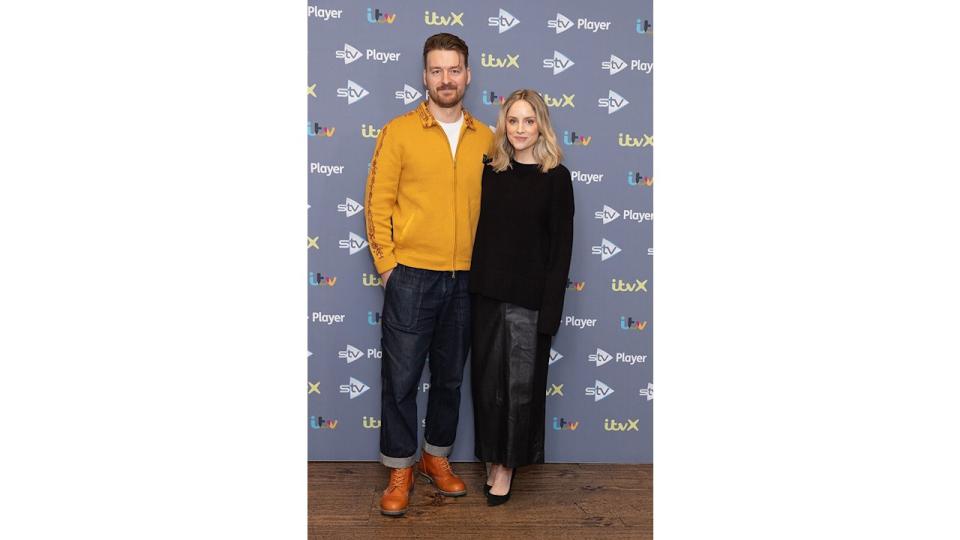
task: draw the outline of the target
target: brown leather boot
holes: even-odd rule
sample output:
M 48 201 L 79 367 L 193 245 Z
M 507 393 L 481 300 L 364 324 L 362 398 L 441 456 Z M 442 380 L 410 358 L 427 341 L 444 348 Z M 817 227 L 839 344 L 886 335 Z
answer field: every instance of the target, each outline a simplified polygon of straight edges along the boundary
M 454 497 L 462 496 L 466 494 L 466 488 L 464 483 L 460 478 L 455 475 L 451 469 L 447 458 L 434 456 L 423 450 L 422 455 L 417 467 L 418 473 L 436 486 L 437 490 L 445 496 Z
M 409 501 L 409 493 L 413 491 L 414 487 L 412 466 L 404 468 L 391 468 L 389 484 L 384 491 L 380 503 L 381 514 L 391 516 L 402 516 L 406 512 Z

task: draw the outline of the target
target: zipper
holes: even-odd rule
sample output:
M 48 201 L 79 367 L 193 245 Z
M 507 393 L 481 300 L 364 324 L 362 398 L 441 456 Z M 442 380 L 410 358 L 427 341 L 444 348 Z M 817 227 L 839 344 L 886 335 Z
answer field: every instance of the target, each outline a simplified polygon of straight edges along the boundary
M 457 149 L 455 155 L 450 147 L 449 140 L 446 135 L 446 131 L 438 123 L 437 127 L 443 132 L 444 138 L 448 145 L 448 154 L 452 156 L 452 162 L 454 173 L 453 183 L 454 199 L 453 209 L 454 213 L 454 242 L 452 256 L 452 264 L 451 276 L 454 280 L 456 276 L 456 269 L 457 227 L 457 208 L 456 204 L 457 186 L 457 165 L 456 159 L 461 148 L 462 139 L 467 129 L 466 124 L 465 113 L 461 112 L 463 121 L 460 132 L 458 135 Z

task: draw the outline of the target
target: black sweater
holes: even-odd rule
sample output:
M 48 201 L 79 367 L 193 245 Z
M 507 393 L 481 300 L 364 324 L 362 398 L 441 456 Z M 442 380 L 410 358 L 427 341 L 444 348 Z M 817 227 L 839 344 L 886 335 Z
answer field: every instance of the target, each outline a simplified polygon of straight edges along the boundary
M 570 171 L 561 164 L 543 174 L 536 165 L 521 164 L 513 160 L 512 168 L 496 174 L 489 164 L 485 164 L 482 179 L 481 211 L 474 242 L 470 274 L 470 292 L 539 311 L 538 332 L 555 336 L 560 323 L 570 264 L 573 235 L 574 198 Z

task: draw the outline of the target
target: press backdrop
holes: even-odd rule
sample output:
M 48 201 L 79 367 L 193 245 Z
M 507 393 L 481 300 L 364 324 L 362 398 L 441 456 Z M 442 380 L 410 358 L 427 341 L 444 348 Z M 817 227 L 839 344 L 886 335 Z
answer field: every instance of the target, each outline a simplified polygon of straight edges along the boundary
M 390 119 L 415 107 L 426 95 L 422 82 L 422 45 L 427 36 L 443 31 L 459 35 L 469 45 L 472 82 L 466 93 L 465 108 L 493 127 L 501 100 L 516 88 L 534 88 L 545 97 L 573 179 L 576 205 L 574 247 L 562 325 L 552 347 L 546 411 L 546 458 L 548 462 L 652 463 L 652 334 L 653 133 L 652 128 L 652 0 L 606 2 L 503 0 L 498 3 L 449 0 L 441 2 L 381 1 L 365 5 L 342 0 L 308 4 L 309 57 L 307 91 L 308 181 L 308 402 L 309 460 L 377 460 L 380 421 L 380 323 L 383 295 L 366 243 L 362 203 L 368 166 L 379 129 Z M 469 365 L 465 371 L 459 429 L 452 460 L 474 461 Z M 418 394 L 421 437 L 430 375 L 425 371 Z

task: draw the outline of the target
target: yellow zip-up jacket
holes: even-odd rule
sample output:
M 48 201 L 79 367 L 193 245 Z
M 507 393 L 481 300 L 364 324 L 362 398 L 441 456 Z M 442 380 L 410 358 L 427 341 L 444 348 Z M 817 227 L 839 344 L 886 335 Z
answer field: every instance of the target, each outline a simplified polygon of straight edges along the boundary
M 416 109 L 393 119 L 383 127 L 378 137 L 366 185 L 365 212 L 367 239 L 377 271 L 382 274 L 400 264 L 417 268 L 441 271 L 469 270 L 474 237 L 479 216 L 483 156 L 490 152 L 494 136 L 489 128 L 464 110 L 455 160 L 445 133 L 423 101 Z

